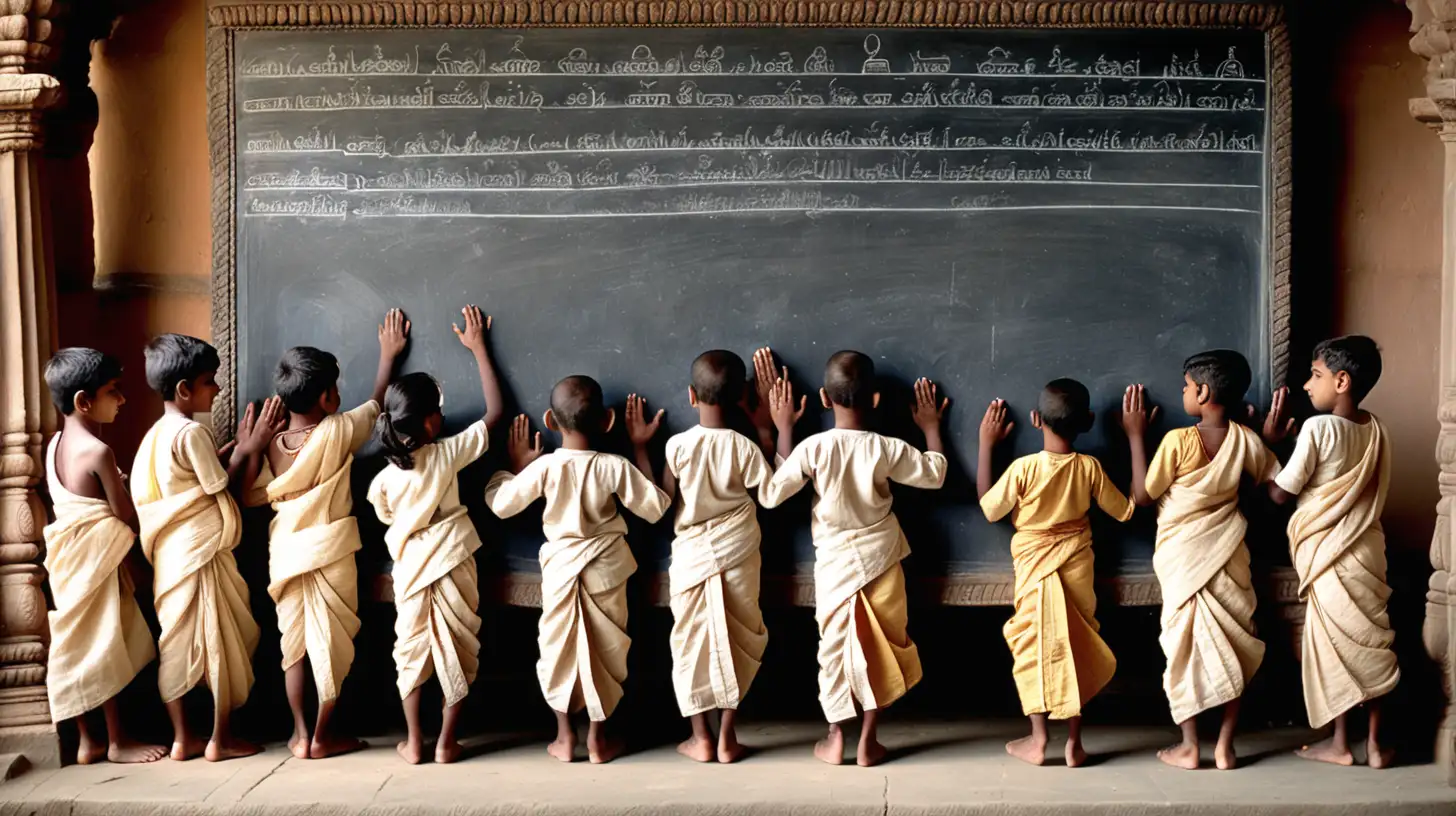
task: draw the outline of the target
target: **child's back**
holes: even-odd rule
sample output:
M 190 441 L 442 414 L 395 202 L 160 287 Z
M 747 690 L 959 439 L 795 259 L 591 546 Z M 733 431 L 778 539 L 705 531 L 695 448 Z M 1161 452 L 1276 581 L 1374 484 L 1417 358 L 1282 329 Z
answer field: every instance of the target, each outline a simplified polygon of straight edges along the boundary
M 668 439 L 665 452 L 666 466 L 675 478 L 680 501 L 674 524 L 673 569 L 678 570 L 705 558 L 721 569 L 742 558 L 745 549 L 755 549 L 761 539 L 756 517 L 755 493 L 762 494 L 772 474 L 759 447 L 742 435 L 728 428 L 709 428 L 700 425 Z
M 1114 518 L 1124 521 L 1131 517 L 1132 505 L 1108 478 L 1097 459 L 1084 454 L 1043 451 L 1015 459 L 993 489 L 980 502 L 988 519 L 995 521 L 1009 514 L 1018 535 L 1012 540 L 1015 549 L 1017 540 L 1028 542 L 1049 531 L 1073 533 L 1089 528 L 1088 513 L 1093 502 Z

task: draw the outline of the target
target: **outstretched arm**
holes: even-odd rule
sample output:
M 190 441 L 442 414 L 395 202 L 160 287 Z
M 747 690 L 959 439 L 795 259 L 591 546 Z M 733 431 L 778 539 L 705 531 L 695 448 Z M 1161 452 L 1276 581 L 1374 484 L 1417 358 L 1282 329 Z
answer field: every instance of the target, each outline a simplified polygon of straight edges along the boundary
M 396 365 L 407 344 L 411 323 L 404 316 L 402 310 L 395 308 L 386 313 L 384 324 L 378 327 L 378 336 L 380 347 L 379 361 L 371 399 L 382 405 L 388 387 L 393 378 Z
M 771 409 L 772 393 L 777 378 L 777 374 L 770 348 L 766 347 L 756 350 L 753 357 L 755 402 L 750 415 L 757 433 L 759 445 L 765 457 L 771 460 L 776 450 L 774 436 L 775 425 Z
M 478 306 L 470 305 L 462 309 L 465 325 L 463 331 L 457 324 L 452 324 L 452 329 L 463 344 L 472 352 L 476 361 L 486 407 L 484 421 L 488 430 L 493 430 L 499 424 L 504 412 L 503 399 L 498 378 L 489 352 L 488 333 L 492 325 L 492 316 L 483 315 Z
M 806 410 L 807 396 L 801 396 L 797 409 L 794 404 L 792 388 L 788 368 L 784 367 L 780 375 L 775 381 L 770 393 L 770 407 L 772 418 L 777 430 L 777 456 L 786 461 L 794 451 L 793 429 Z
M 915 423 L 921 430 L 925 437 L 927 451 L 944 454 L 941 428 L 944 412 L 948 409 L 949 401 L 948 397 L 937 400 L 937 387 L 930 379 L 922 378 L 914 383 L 915 402 L 912 408 L 912 415 Z
M 1148 426 L 1156 419 L 1159 409 L 1154 406 L 1150 412 L 1146 408 L 1144 385 L 1138 384 L 1128 386 L 1124 393 L 1122 423 L 1129 442 L 1132 470 L 1132 482 L 1129 494 L 1138 506 L 1148 506 L 1153 504 L 1154 500 L 1147 490 L 1148 456 L 1146 450 L 1145 437 Z
M 990 492 L 996 481 L 994 470 L 994 450 L 996 445 L 1007 438 L 1015 425 L 1014 421 L 1008 421 L 1006 402 L 998 398 L 990 403 L 981 423 L 979 434 L 978 468 L 976 477 L 978 500 Z
M 649 422 L 646 418 L 646 399 L 636 394 L 628 395 L 626 407 L 626 421 L 628 433 L 633 446 L 635 465 L 652 482 L 657 485 L 647 445 L 657 433 L 666 410 L 661 408 Z
M 238 430 L 237 443 L 228 462 L 229 489 L 240 503 L 244 502 L 261 469 L 267 447 L 276 435 L 281 432 L 287 423 L 288 413 L 283 408 L 280 396 L 273 396 L 264 401 L 262 408 L 256 415 L 251 404 L 246 409 Z

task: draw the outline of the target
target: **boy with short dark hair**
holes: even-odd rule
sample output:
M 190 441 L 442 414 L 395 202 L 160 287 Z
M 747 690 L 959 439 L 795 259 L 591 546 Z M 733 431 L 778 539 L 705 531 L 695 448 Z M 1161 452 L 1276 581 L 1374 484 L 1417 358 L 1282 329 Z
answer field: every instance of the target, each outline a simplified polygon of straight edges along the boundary
M 1265 645 L 1256 637 L 1253 616 L 1256 605 L 1244 535 L 1248 524 L 1238 508 L 1239 488 L 1244 474 L 1263 484 L 1278 473 L 1278 460 L 1255 431 L 1230 419 L 1241 410 L 1253 375 L 1244 355 L 1232 350 L 1216 350 L 1193 355 L 1184 362 L 1183 410 L 1199 423 L 1166 434 L 1148 467 L 1144 436 L 1158 409 L 1146 411 L 1144 386 L 1130 385 L 1124 393 L 1123 422 L 1131 449 L 1133 497 L 1138 505 L 1158 504 L 1158 526 L 1153 566 L 1162 590 L 1161 643 L 1167 662 L 1163 680 L 1173 719 L 1182 729 L 1182 743 L 1160 751 L 1158 757 L 1168 765 L 1190 770 L 1199 768 L 1200 754 L 1196 715 L 1222 706 L 1222 722 L 1215 750 L 1216 767 L 1225 771 L 1237 765 L 1233 741 L 1241 695 L 1262 661 Z M 1283 421 L 1284 389 L 1279 390 L 1265 422 L 1264 436 L 1271 444 L 1279 442 L 1291 427 Z
M 623 457 L 593 450 L 594 439 L 608 433 L 615 424 L 616 411 L 605 406 L 600 386 L 590 377 L 575 375 L 562 380 L 554 387 L 544 424 L 561 435 L 562 447 L 543 457 L 538 432 L 532 444 L 528 418 L 521 414 L 512 424 L 508 451 L 513 472 L 498 471 L 487 485 L 486 502 L 501 519 L 517 515 L 541 497 L 546 502 L 542 523 L 547 541 L 541 548 L 542 615 L 539 627 L 538 678 L 546 700 L 556 715 L 558 731 L 547 752 L 562 762 L 573 762 L 576 740 L 569 714 L 585 708 L 591 721 L 586 745 L 592 763 L 607 763 L 621 753 L 621 745 L 606 738 L 604 724 L 621 700 L 628 653 L 626 581 L 637 569 L 626 540 L 627 524 L 617 509 L 617 502 L 648 522 L 655 522 L 667 512 L 672 500 L 644 474 L 652 472 L 646 446 L 661 425 L 662 410 L 649 423 L 644 416 L 645 401 L 633 394 L 627 400 L 627 423 L 638 466 Z
M 1347 736 L 1347 712 L 1363 702 L 1369 711 L 1368 762 L 1373 769 L 1389 767 L 1393 752 L 1380 743 L 1380 699 L 1394 689 L 1400 678 L 1387 607 L 1391 590 L 1386 579 L 1385 540 L 1380 520 L 1389 487 L 1392 450 L 1382 422 L 1359 405 L 1379 380 L 1383 363 L 1377 344 L 1366 336 L 1347 336 L 1324 341 L 1315 347 L 1310 377 L 1303 387 L 1318 415 L 1304 422 L 1293 454 L 1270 487 L 1271 498 L 1282 505 L 1298 495 L 1298 505 L 1287 526 L 1291 558 L 1299 579 L 1299 595 L 1307 605 L 1301 652 L 1304 695 L 1312 728 L 1334 723 L 1332 738 L 1298 752 L 1305 758 L 1342 765 L 1354 763 Z
M 46 545 L 45 564 L 55 608 L 48 613 L 50 637 L 46 679 L 51 715 L 56 723 L 74 718 L 79 732 L 77 764 L 91 764 L 104 759 L 119 763 L 150 763 L 168 755 L 164 747 L 133 742 L 125 733 L 116 697 L 156 655 L 155 643 L 134 596 L 134 584 L 125 563 L 135 540 L 136 514 L 111 448 L 99 438 L 101 426 L 112 423 L 126 401 L 117 384 L 123 368 L 117 359 L 90 348 L 68 348 L 59 350 L 45 366 L 44 377 L 52 399 L 63 420 L 62 430 L 51 439 L 46 458 L 46 478 L 55 518 L 42 532 Z M 103 710 L 109 740 L 93 734 L 86 715 L 99 706 Z
M 1064 757 L 1069 767 L 1078 767 L 1087 761 L 1081 740 L 1081 708 L 1112 678 L 1116 665 L 1115 657 L 1098 634 L 1091 531 L 1087 514 L 1094 500 L 1111 518 L 1125 522 L 1132 517 L 1134 505 L 1112 484 L 1095 458 L 1074 452 L 1075 438 L 1093 427 L 1088 389 L 1073 379 L 1056 379 L 1046 385 L 1030 418 L 1043 435 L 1044 451 L 1014 460 L 998 481 L 993 481 L 993 450 L 1012 430 L 1004 400 L 992 401 L 981 423 L 977 488 L 985 518 L 994 522 L 1010 514 L 1016 531 L 1010 546 L 1015 575 L 1014 612 L 1003 631 L 1013 657 L 1015 678 L 1024 713 L 1031 719 L 1032 734 L 1006 744 L 1008 754 L 1034 765 L 1044 763 L 1048 719 L 1068 720 L 1070 729 Z
M 359 629 L 355 554 L 361 547 L 357 521 L 353 516 L 350 476 L 355 453 L 369 440 L 397 360 L 407 342 L 409 323 L 399 309 L 390 309 L 378 329 L 380 356 L 371 399 L 353 410 L 340 413 L 339 365 L 333 354 L 306 345 L 288 350 L 279 362 L 274 375 L 275 390 L 288 412 L 288 427 L 268 444 L 261 482 L 274 513 L 269 530 L 269 595 L 276 603 L 286 692 L 295 723 L 288 747 L 300 759 L 328 757 L 365 747 L 361 740 L 334 736 L 328 728 L 340 691 L 354 659 L 353 639 Z M 305 714 L 306 658 L 311 667 L 318 698 L 317 722 L 311 736 Z
M 815 757 L 834 766 L 844 762 L 844 737 L 840 724 L 856 717 L 856 703 L 865 715 L 855 761 L 861 766 L 877 765 L 887 753 L 876 737 L 880 711 L 906 694 L 923 676 L 917 648 L 908 635 L 907 599 L 902 561 L 911 551 L 892 508 L 891 482 L 924 489 L 941 488 L 947 469 L 939 427 L 949 400 L 938 400 L 935 385 L 923 378 L 914 384 L 913 420 L 926 437 L 926 453 L 907 443 L 869 430 L 879 399 L 873 360 L 857 351 L 840 351 L 826 365 L 820 402 L 835 415 L 835 428 L 809 437 L 795 447 L 792 440 L 793 428 L 804 411 L 804 400 L 795 405 L 786 369 L 772 390 L 772 412 L 783 462 L 774 475 L 762 504 L 774 508 L 812 482 L 815 489 L 811 526 L 816 555 L 814 574 L 819 644 L 819 700 L 829 724 L 828 736 L 815 745 Z
M 210 762 L 250 755 L 260 748 L 235 737 L 230 726 L 231 712 L 246 701 L 253 681 L 251 659 L 260 637 L 251 613 L 247 587 L 239 573 L 232 551 L 241 541 L 241 518 L 234 495 L 240 496 L 257 478 L 267 445 L 285 421 L 280 401 L 273 396 L 256 412 L 251 404 L 246 408 L 231 452 L 217 449 L 213 432 L 193 419 L 194 414 L 210 412 L 219 389 L 215 376 L 220 364 L 215 348 L 196 338 L 172 333 L 154 338 L 145 350 L 147 382 L 165 401 L 164 415 L 142 439 L 133 469 L 143 552 L 154 567 L 154 597 L 161 628 L 159 686 L 176 734 L 170 756 L 180 761 L 203 753 Z M 206 683 L 214 698 L 214 729 L 205 748 L 187 727 L 182 697 L 200 683 Z

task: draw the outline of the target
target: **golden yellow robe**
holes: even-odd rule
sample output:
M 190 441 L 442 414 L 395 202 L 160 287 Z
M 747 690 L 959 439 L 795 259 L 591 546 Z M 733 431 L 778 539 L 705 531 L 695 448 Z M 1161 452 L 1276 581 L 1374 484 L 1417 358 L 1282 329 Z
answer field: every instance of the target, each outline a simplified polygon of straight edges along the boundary
M 133 584 L 124 562 L 136 538 L 131 528 L 115 516 L 107 500 L 81 496 L 67 491 L 55 472 L 55 451 L 61 436 L 56 434 L 46 452 L 47 485 L 54 507 L 55 520 L 42 531 L 47 548 L 44 563 L 56 608 L 48 613 L 50 637 L 46 681 L 52 719 L 57 722 L 75 717 L 97 708 L 119 694 L 156 655 L 156 647 L 135 597 Z
M 680 500 L 676 520 L 669 579 L 674 624 L 671 636 L 674 687 L 681 713 L 686 717 L 714 709 L 737 709 L 759 669 L 768 637 L 759 605 L 761 566 L 759 551 L 761 538 L 752 491 L 763 494 L 772 474 L 760 448 L 735 430 L 696 427 L 667 440 L 666 465 L 676 478 Z
M 438 678 L 447 707 L 462 701 L 478 674 L 481 620 L 477 613 L 480 599 L 475 554 L 482 543 L 459 497 L 457 473 L 485 453 L 490 439 L 483 419 L 456 435 L 416 450 L 411 470 L 389 465 L 371 482 L 368 497 L 381 521 L 391 526 L 384 537 L 394 563 L 392 574 L 397 615 L 394 653 L 401 699 L 407 696 L 433 676 Z
M 1159 501 L 1158 530 L 1153 565 L 1162 589 L 1161 644 L 1168 662 L 1163 678 L 1173 720 L 1180 724 L 1201 712 L 1240 698 L 1248 682 L 1262 662 L 1265 646 L 1255 635 L 1253 615 L 1257 603 L 1251 580 L 1249 552 L 1243 541 L 1247 523 L 1237 507 L 1241 477 L 1245 474 L 1265 483 L 1278 472 L 1278 462 L 1255 431 L 1233 422 L 1215 457 L 1209 461 L 1196 426 L 1176 430 L 1166 435 L 1154 456 L 1145 481 L 1148 494 Z
M 1301 651 L 1304 694 L 1311 726 L 1318 729 L 1360 703 L 1386 695 L 1399 683 L 1400 672 L 1392 646 L 1394 640 L 1387 609 L 1391 589 L 1386 582 L 1385 540 L 1380 519 L 1388 491 L 1391 455 L 1383 424 L 1372 414 L 1364 424 L 1329 415 L 1312 417 L 1301 429 L 1294 453 L 1275 481 L 1282 489 L 1299 495 L 1298 505 L 1287 526 L 1291 557 L 1299 579 L 1299 597 L 1308 603 Z
M 628 525 L 617 509 L 617 500 L 629 511 L 652 523 L 663 517 L 672 500 L 624 457 L 591 451 L 560 449 L 541 457 L 517 475 L 502 471 L 492 477 L 486 491 L 486 502 L 499 517 L 506 518 L 522 512 L 538 498 L 546 499 L 543 528 L 547 541 L 541 548 L 542 602 L 537 673 L 547 703 L 554 711 L 571 713 L 585 708 L 593 721 L 607 720 L 621 699 L 631 641 L 626 632 L 628 612 L 625 583 L 637 567 L 625 537 Z
M 167 413 L 151 428 L 140 444 L 132 475 L 144 554 L 153 566 L 155 603 L 162 630 L 159 646 L 159 689 L 164 703 L 178 699 L 202 681 L 211 689 L 216 705 L 231 710 L 246 702 L 254 678 L 251 661 L 261 633 L 252 617 L 247 586 L 238 571 L 232 550 L 241 542 L 241 518 L 236 504 L 228 491 L 228 476 L 217 456 L 215 439 L 210 429 L 180 415 Z
M 1083 705 L 1104 687 L 1116 670 L 1116 659 L 1098 633 L 1091 531 L 1087 514 L 1093 501 L 1118 522 L 1130 520 L 1135 506 L 1109 481 L 1096 458 L 1076 453 L 1058 454 L 1045 451 L 1015 460 L 980 503 L 988 520 L 995 522 L 1009 514 L 1016 529 L 1011 546 L 1015 577 L 1013 615 L 1002 630 L 1013 655 L 1015 679 L 1025 715 L 1045 714 L 1056 720 L 1079 716 Z
M 811 528 L 816 554 L 815 571 L 816 615 L 819 631 L 819 699 L 827 720 L 836 724 L 856 717 L 856 702 L 864 711 L 888 707 L 922 679 L 918 649 L 908 636 L 905 588 L 900 561 L 909 555 L 909 545 L 891 508 L 890 482 L 926 489 L 938 489 L 944 481 L 948 461 L 936 452 L 923 453 L 902 441 L 870 431 L 835 429 L 814 435 L 800 443 L 776 471 L 762 500 L 764 507 L 776 507 L 812 481 L 815 488 Z

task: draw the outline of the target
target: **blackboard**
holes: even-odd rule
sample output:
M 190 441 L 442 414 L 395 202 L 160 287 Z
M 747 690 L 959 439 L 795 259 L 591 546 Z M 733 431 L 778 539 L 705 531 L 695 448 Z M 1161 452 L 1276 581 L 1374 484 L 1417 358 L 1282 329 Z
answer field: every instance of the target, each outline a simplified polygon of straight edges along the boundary
M 1222 27 L 1181 29 L 619 28 L 236 30 L 228 42 L 226 140 L 217 158 L 228 165 L 232 248 L 221 310 L 232 317 L 235 400 L 266 396 L 278 355 L 299 343 L 334 350 L 342 360 L 345 403 L 366 399 L 376 360 L 375 324 L 386 307 L 401 305 L 413 320 L 415 341 L 404 369 L 429 371 L 444 382 L 452 428 L 477 419 L 482 406 L 472 361 L 448 328 L 466 301 L 495 314 L 494 350 L 516 406 L 539 418 L 552 383 L 571 372 L 595 375 L 616 404 L 633 390 L 667 411 L 671 432 L 689 427 L 688 364 L 703 349 L 773 347 L 811 395 L 830 352 L 853 347 L 874 356 L 884 381 L 883 429 L 919 443 L 905 410 L 909 381 L 929 375 L 956 401 L 948 425 L 953 474 L 943 492 L 899 494 L 897 504 L 922 573 L 1006 572 L 1010 527 L 985 523 L 974 501 L 975 432 L 987 400 L 1005 397 L 1023 418 L 1007 455 L 1036 451 L 1041 441 L 1023 419 L 1044 381 L 1062 375 L 1087 383 L 1102 420 L 1080 443 L 1123 481 L 1127 458 L 1113 411 L 1127 382 L 1146 382 L 1179 425 L 1180 360 L 1195 351 L 1221 346 L 1244 351 L 1259 374 L 1251 399 L 1263 399 L 1284 352 L 1275 282 L 1286 262 L 1272 240 L 1271 63 L 1265 31 Z M 813 561 L 804 504 L 766 514 L 766 562 L 782 573 Z M 474 513 L 490 554 L 504 569 L 533 570 L 540 528 Z M 1099 566 L 1121 572 L 1149 572 L 1151 524 L 1098 525 Z M 648 570 L 665 564 L 671 525 L 634 528 L 634 549 Z M 831 419 L 811 411 L 805 432 Z

